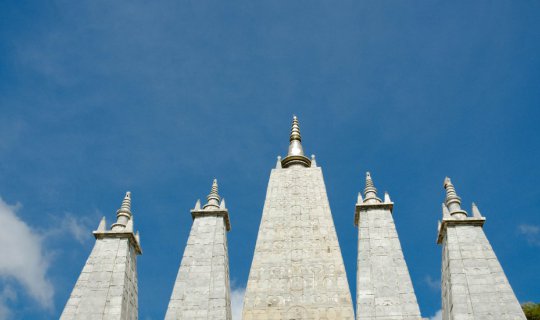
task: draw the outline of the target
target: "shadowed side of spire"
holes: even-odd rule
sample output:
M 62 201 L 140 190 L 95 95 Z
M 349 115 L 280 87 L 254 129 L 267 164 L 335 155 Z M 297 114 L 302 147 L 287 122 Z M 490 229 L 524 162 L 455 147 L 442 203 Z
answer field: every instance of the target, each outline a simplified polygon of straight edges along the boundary
M 301 142 L 301 137 L 299 124 L 297 116 L 293 116 L 293 118 L 290 136 L 290 143 L 287 156 L 282 160 L 282 167 L 286 168 L 295 165 L 300 165 L 306 167 L 311 167 L 311 160 L 305 156 Z
M 112 226 L 112 230 L 120 230 L 125 229 L 128 223 L 132 216 L 131 209 L 131 192 L 127 191 L 125 196 L 122 202 L 120 209 L 117 210 L 117 220 Z
M 458 218 L 463 218 L 467 217 L 467 213 L 461 207 L 461 198 L 457 194 L 456 190 L 449 177 L 446 177 L 444 181 L 444 188 L 446 189 L 446 193 L 445 204 L 451 216 Z
M 212 185 L 210 194 L 207 197 L 207 202 L 203 207 L 203 209 L 209 208 L 209 209 L 213 208 L 218 209 L 220 205 L 220 199 L 221 199 L 218 193 L 218 188 L 217 179 L 214 179 Z

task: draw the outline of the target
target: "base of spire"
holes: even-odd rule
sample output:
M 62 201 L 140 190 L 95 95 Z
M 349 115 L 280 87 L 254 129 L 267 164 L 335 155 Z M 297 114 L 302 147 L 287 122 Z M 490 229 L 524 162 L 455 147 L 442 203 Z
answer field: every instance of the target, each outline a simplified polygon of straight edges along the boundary
M 463 225 L 476 226 L 483 227 L 484 223 L 485 223 L 486 219 L 485 217 L 467 217 L 463 219 L 445 218 L 441 221 L 439 221 L 437 241 L 437 244 L 441 244 L 446 233 L 447 226 L 458 225 Z
M 299 164 L 305 167 L 310 167 L 311 165 L 311 160 L 308 158 L 304 156 L 298 155 L 290 155 L 281 160 L 281 164 L 283 168 L 285 168 L 290 167 L 290 166 Z
M 109 231 L 93 231 L 93 234 L 96 239 L 113 238 L 127 238 L 131 244 L 134 248 L 135 252 L 139 255 L 143 254 L 142 253 L 142 249 L 140 245 L 140 242 L 137 235 L 130 231 L 118 230 L 119 231 L 111 230 Z
M 191 210 L 191 214 L 193 219 L 199 217 L 212 216 L 223 217 L 224 219 L 225 226 L 227 231 L 231 231 L 231 225 L 229 217 L 228 210 L 224 209 L 218 209 L 216 210 Z

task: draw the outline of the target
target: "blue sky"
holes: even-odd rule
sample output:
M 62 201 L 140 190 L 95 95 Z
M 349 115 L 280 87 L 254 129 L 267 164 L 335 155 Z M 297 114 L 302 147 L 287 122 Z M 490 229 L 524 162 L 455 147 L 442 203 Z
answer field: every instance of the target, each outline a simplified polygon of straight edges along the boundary
M 305 152 L 315 154 L 323 172 L 353 296 L 355 288 L 357 230 L 352 226 L 357 192 L 363 188 L 365 171 L 370 171 L 380 192 L 387 190 L 395 203 L 394 216 L 423 316 L 432 317 L 440 308 L 440 248 L 435 243 L 445 175 L 451 176 L 467 211 L 474 200 L 488 220 L 484 228 L 520 301 L 540 301 L 538 266 L 540 262 L 540 166 L 540 126 L 540 2 L 531 1 L 425 1 L 407 2 L 324 1 L 260 2 L 164 1 L 0 1 L 0 207 L 0 317 L 15 319 L 46 319 L 58 317 L 94 243 L 91 234 L 104 214 L 111 222 L 126 190 L 132 191 L 135 225 L 140 231 L 144 254 L 138 259 L 140 319 L 163 318 L 191 224 L 189 209 L 209 192 L 212 178 L 217 178 L 230 211 L 232 229 L 229 235 L 231 278 L 238 297 L 247 281 L 270 170 L 279 156 L 286 153 L 292 113 L 299 115 Z

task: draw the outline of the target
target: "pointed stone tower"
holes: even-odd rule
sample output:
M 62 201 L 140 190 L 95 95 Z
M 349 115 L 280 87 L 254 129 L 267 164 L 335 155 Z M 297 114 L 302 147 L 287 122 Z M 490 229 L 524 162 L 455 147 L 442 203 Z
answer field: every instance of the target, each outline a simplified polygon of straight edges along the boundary
M 472 210 L 473 216 L 468 216 L 467 212 L 461 209 L 461 200 L 449 178 L 446 178 L 444 184 L 446 191 L 446 198 L 443 204 L 443 220 L 439 223 L 439 227 L 437 243 L 442 245 L 442 300 L 443 320 L 456 320 L 495 319 L 499 320 L 520 319 L 526 319 L 518 301 L 491 246 L 483 230 L 483 226 L 486 219 L 480 215 L 478 208 L 473 204 Z
M 357 320 L 376 320 L 380 319 L 403 320 L 421 320 L 420 312 L 414 290 L 396 230 L 392 214 L 393 205 L 387 192 L 382 202 L 377 196 L 377 192 L 369 172 L 366 175 L 366 186 L 364 190 L 364 200 L 359 192 L 355 215 L 355 226 L 359 228 L 358 241 L 357 299 Z
M 136 257 L 142 253 L 138 234 L 133 234 L 133 219 L 131 211 L 131 194 L 127 192 L 120 208 L 117 212 L 117 221 L 112 226 L 110 230 L 106 230 L 106 224 L 105 217 L 102 218 L 97 231 L 92 232 L 96 239 L 95 245 L 79 277 L 60 318 L 61 320 L 91 319 L 130 320 L 138 318 L 138 293 Z
M 342 257 L 329 205 L 321 168 L 315 165 L 314 156 L 311 160 L 304 156 L 298 121 L 294 116 L 288 155 L 278 163 L 271 173 L 254 255 L 246 290 L 243 311 L 243 320 L 262 319 L 329 319 L 352 320 L 354 317 L 351 297 Z
M 165 319 L 170 320 L 176 319 L 205 320 L 231 320 L 229 269 L 227 239 L 226 233 L 231 229 L 228 211 L 225 206 L 225 200 L 220 200 L 217 181 L 214 179 L 210 194 L 207 197 L 207 203 L 201 208 L 199 199 L 191 212 L 193 223 L 178 273 L 166 314 Z

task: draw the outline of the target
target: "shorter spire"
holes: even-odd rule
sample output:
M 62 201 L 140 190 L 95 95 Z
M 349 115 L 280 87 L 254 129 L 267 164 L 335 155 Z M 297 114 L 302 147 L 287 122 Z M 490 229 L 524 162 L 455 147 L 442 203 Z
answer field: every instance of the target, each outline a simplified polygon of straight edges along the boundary
M 384 196 L 384 203 L 390 203 L 393 201 L 391 201 L 389 193 L 385 191 Z
M 105 232 L 106 230 L 106 219 L 104 215 L 101 219 L 97 229 L 98 232 Z
M 218 188 L 217 179 L 214 179 L 212 185 L 210 194 L 207 197 L 207 202 L 203 207 L 203 209 L 210 208 L 210 209 L 215 208 L 219 208 L 220 198 L 219 194 L 218 193 Z
M 301 137 L 298 119 L 294 114 L 293 118 L 290 136 L 290 143 L 287 156 L 281 161 L 282 167 L 286 168 L 293 165 L 301 165 L 305 167 L 311 167 L 311 162 L 304 154 L 303 148 L 301 142 Z
M 472 213 L 473 217 L 478 218 L 482 218 L 482 216 L 476 204 L 473 201 L 472 206 Z
M 132 215 L 131 210 L 131 192 L 127 191 L 125 196 L 122 202 L 121 206 L 117 211 L 117 221 L 112 226 L 112 230 L 124 230 Z
M 282 167 L 282 165 L 281 160 L 282 162 L 281 156 L 277 156 L 276 170 L 277 169 L 281 169 Z
M 362 194 L 361 192 L 358 192 L 357 200 L 357 204 L 359 205 L 363 203 L 363 199 Z
M 317 167 L 316 158 L 314 154 L 312 154 L 311 157 L 311 167 Z
M 446 193 L 445 204 L 448 209 L 450 214 L 458 219 L 467 217 L 467 213 L 461 209 L 461 198 L 457 194 L 456 190 L 449 177 L 446 177 L 444 181 L 444 188 L 446 189 Z
M 370 172 L 366 172 L 366 185 L 364 191 L 364 198 L 365 196 L 364 202 L 369 203 L 381 203 L 381 198 L 380 200 L 377 196 L 377 190 L 374 186 L 374 184 L 370 174 Z

